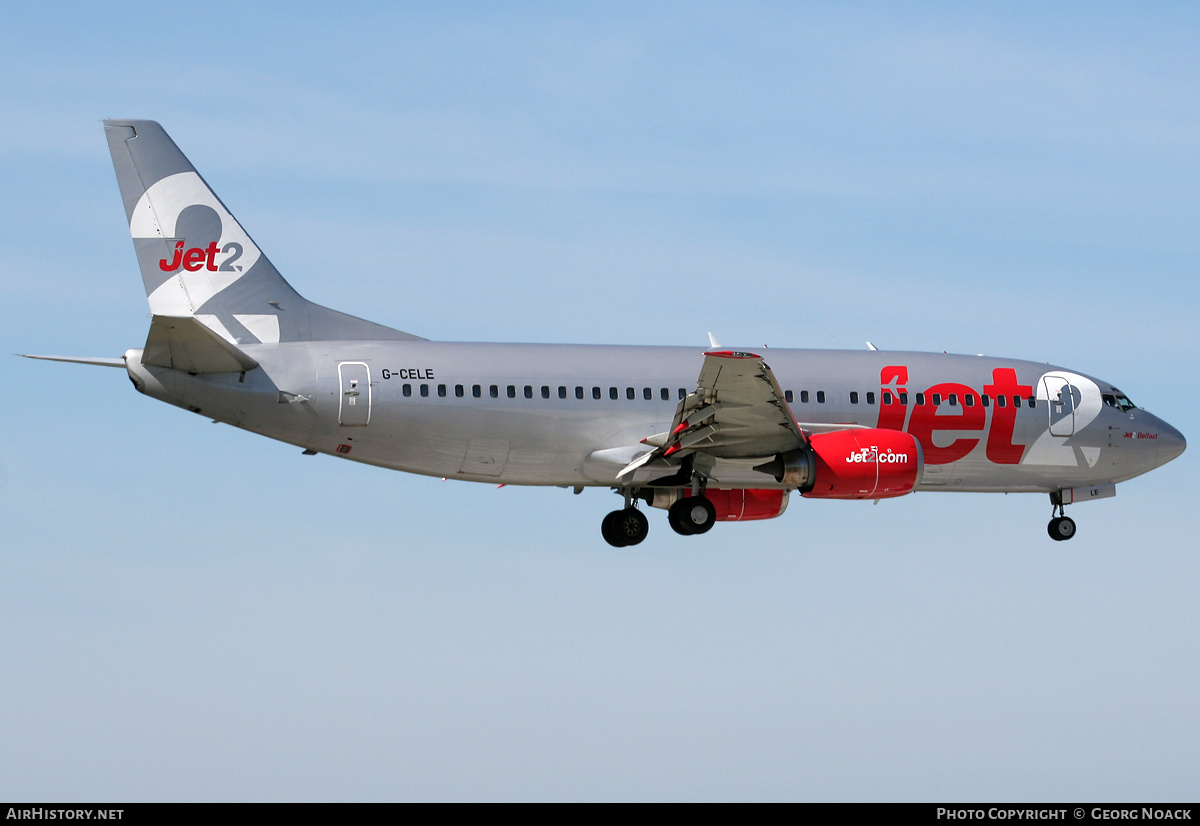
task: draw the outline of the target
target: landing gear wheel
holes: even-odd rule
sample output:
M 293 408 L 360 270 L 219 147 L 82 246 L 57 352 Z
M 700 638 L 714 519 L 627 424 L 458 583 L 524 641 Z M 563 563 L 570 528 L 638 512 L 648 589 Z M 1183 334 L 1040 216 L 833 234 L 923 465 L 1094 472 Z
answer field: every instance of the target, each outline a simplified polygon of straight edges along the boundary
M 690 535 L 704 533 L 711 529 L 716 520 L 716 511 L 711 501 L 702 496 L 684 498 L 674 503 L 668 510 L 668 521 L 672 528 L 681 535 Z
M 603 538 L 611 545 L 615 547 L 624 547 L 638 544 L 644 540 L 648 532 L 649 523 L 645 515 L 633 507 L 611 512 L 603 519 L 601 527 Z
M 1070 539 L 1076 534 L 1076 526 L 1074 521 L 1070 517 L 1061 516 L 1052 519 L 1049 523 L 1048 530 L 1050 537 L 1056 541 L 1061 541 Z
M 685 510 L 689 501 L 688 499 L 681 499 L 672 504 L 668 510 L 668 521 L 672 529 L 680 535 L 692 535 L 694 532 L 690 521 L 685 514 Z
M 626 543 L 623 535 L 620 531 L 617 523 L 621 515 L 622 511 L 613 511 L 606 515 L 602 521 L 601 528 L 602 536 L 607 543 L 614 547 L 624 547 Z

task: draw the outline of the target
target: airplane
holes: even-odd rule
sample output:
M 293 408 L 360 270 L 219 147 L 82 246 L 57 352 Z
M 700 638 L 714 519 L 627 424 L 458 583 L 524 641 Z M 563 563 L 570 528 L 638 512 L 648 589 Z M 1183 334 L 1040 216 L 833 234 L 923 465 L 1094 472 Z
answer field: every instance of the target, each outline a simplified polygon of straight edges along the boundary
M 613 489 L 624 501 L 601 521 L 601 535 L 614 548 L 639 544 L 649 532 L 641 504 L 666 510 L 668 524 L 680 535 L 704 534 L 717 522 L 768 519 L 783 515 L 793 491 L 808 499 L 883 500 L 920 491 L 1033 492 L 1050 495 L 1049 536 L 1060 542 L 1077 533 L 1065 506 L 1116 495 L 1116 485 L 1171 461 L 1186 449 L 1185 436 L 1104 380 L 1049 364 L 980 356 L 881 351 L 769 350 L 770 361 L 750 349 L 724 348 L 710 335 L 710 348 L 436 342 L 308 302 L 288 284 L 158 123 L 144 120 L 104 120 L 104 127 L 152 315 L 145 345 L 118 358 L 27 356 L 33 358 L 124 368 L 137 391 L 180 408 L 320 454 L 435 477 L 496 484 Z

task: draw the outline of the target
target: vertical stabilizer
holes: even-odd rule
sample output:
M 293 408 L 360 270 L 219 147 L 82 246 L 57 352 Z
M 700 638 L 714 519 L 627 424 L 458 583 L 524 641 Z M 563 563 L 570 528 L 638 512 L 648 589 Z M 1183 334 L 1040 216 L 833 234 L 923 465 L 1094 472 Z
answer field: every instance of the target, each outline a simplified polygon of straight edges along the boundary
M 302 298 L 282 277 L 158 123 L 144 120 L 105 120 L 104 125 L 150 307 L 154 316 L 168 318 L 191 317 L 231 344 L 275 343 L 290 341 L 350 339 L 414 339 L 418 337 L 316 305 Z

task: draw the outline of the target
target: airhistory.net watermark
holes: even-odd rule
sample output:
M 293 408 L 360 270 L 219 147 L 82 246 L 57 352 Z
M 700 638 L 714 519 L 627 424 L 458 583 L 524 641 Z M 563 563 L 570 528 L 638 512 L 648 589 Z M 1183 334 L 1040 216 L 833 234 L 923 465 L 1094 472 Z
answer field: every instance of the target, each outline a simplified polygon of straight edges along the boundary
M 5 820 L 122 820 L 124 809 L 59 808 L 31 807 L 27 808 L 8 807 Z

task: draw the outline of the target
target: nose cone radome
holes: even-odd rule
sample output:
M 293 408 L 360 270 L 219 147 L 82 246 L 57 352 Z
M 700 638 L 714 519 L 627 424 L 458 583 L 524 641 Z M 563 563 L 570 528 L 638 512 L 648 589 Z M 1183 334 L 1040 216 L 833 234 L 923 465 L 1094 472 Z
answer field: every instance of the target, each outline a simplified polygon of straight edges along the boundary
M 1158 449 L 1157 464 L 1161 466 L 1176 458 L 1183 453 L 1186 448 L 1186 440 L 1182 433 L 1170 425 L 1160 420 L 1158 431 Z

